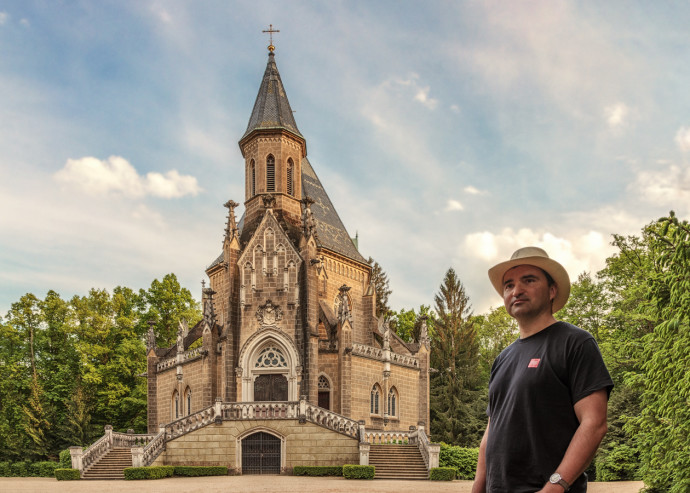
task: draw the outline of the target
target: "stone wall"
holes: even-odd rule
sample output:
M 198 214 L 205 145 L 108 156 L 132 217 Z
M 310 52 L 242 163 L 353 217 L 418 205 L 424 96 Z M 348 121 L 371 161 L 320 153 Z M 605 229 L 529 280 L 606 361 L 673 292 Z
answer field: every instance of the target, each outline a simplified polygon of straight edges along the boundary
M 294 466 L 301 465 L 332 465 L 359 464 L 359 448 L 358 440 L 310 423 L 301 424 L 296 420 L 265 420 L 223 421 L 221 425 L 213 424 L 167 442 L 166 449 L 155 461 L 153 465 L 218 465 L 227 466 L 232 473 L 241 474 L 241 439 L 255 432 L 261 431 L 270 433 L 281 438 L 283 445 L 282 469 L 284 473 L 291 473 Z

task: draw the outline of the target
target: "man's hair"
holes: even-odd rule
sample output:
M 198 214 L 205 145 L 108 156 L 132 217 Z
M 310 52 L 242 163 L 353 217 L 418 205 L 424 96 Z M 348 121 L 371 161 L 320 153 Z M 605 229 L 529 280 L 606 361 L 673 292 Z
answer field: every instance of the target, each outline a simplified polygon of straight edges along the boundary
M 540 269 L 544 274 L 545 276 L 549 287 L 556 284 L 555 283 L 555 282 L 551 275 L 546 271 L 545 270 L 540 268 Z

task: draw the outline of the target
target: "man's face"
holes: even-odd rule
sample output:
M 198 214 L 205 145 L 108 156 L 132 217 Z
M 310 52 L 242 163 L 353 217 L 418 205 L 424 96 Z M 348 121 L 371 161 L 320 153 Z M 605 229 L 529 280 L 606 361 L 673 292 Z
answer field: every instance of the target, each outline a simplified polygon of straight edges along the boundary
M 556 295 L 556 285 L 549 286 L 545 274 L 540 268 L 529 265 L 519 265 L 507 271 L 503 279 L 503 292 L 504 304 L 508 313 L 516 319 L 525 318 L 534 318 L 545 313 L 551 314 L 552 302 Z

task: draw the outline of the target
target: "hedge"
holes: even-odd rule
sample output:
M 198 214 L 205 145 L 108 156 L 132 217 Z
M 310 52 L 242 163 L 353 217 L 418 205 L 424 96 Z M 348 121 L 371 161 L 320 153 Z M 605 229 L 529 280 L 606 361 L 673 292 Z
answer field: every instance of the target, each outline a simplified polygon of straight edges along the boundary
M 466 448 L 457 446 L 453 446 L 440 442 L 441 448 L 439 456 L 439 466 L 445 468 L 450 467 L 454 468 L 458 479 L 469 480 L 474 480 L 479 452 L 479 448 Z
M 608 451 L 601 450 L 595 460 L 596 474 L 596 481 L 631 481 L 640 479 L 639 468 L 639 454 L 637 450 L 632 448 L 627 445 L 620 445 Z
M 80 475 L 80 471 L 76 469 L 66 468 L 59 468 L 54 471 L 55 478 L 60 481 L 65 480 L 77 480 L 81 479 Z
M 132 467 L 124 469 L 124 473 L 125 479 L 130 480 L 153 479 L 159 479 L 167 477 L 172 477 L 174 472 L 175 466 L 151 466 L 149 467 Z
M 293 469 L 293 475 L 298 476 L 343 476 L 343 466 L 295 466 Z
M 456 473 L 456 469 L 452 467 L 438 467 L 430 469 L 430 474 L 429 479 L 435 481 L 451 481 L 455 479 Z
M 195 477 L 199 476 L 219 476 L 228 475 L 228 468 L 225 466 L 174 466 L 174 476 L 181 476 Z
M 347 479 L 373 479 L 375 474 L 375 466 L 367 465 L 343 465 L 343 476 Z
M 0 462 L 0 477 L 53 477 L 54 473 L 54 470 L 62 466 L 57 462 L 49 461 L 33 462 L 27 461 L 13 462 L 6 461 L 4 462 Z

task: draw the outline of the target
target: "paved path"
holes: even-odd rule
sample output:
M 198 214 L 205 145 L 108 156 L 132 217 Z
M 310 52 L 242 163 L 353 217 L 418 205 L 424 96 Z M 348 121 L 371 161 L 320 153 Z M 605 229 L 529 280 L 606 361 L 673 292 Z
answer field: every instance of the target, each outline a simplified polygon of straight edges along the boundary
M 306 493 L 338 493 L 343 492 L 360 493 L 364 490 L 368 493 L 470 493 L 472 481 L 441 482 L 378 480 L 369 481 L 347 480 L 340 478 L 310 478 L 290 476 L 225 476 L 219 477 L 185 478 L 168 478 L 159 480 L 137 481 L 59 481 L 49 478 L 0 478 L 0 493 L 129 493 L 133 491 L 137 493 L 226 493 L 232 491 L 246 493 Z M 637 493 L 644 485 L 640 482 L 616 482 L 612 483 L 590 483 L 587 493 Z

